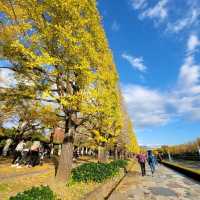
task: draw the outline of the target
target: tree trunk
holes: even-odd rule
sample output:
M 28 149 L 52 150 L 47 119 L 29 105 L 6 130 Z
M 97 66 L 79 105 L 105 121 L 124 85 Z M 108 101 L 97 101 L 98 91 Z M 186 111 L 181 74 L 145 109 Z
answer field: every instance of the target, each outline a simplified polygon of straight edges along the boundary
M 124 158 L 125 160 L 128 159 L 128 152 L 126 151 L 124 151 Z
M 98 162 L 101 163 L 105 163 L 107 160 L 105 148 L 104 146 L 98 146 Z
M 71 119 L 69 119 L 66 121 L 65 128 L 65 136 L 64 141 L 63 143 L 60 157 L 57 171 L 56 176 L 56 180 L 60 181 L 61 182 L 67 182 L 70 176 L 72 168 L 73 160 L 73 153 L 74 139 L 75 127 Z
M 114 160 L 118 160 L 118 150 L 116 146 L 114 149 Z
M 120 155 L 120 159 L 123 160 L 124 160 L 124 152 L 125 151 L 121 150 Z
M 61 155 L 59 161 L 58 169 L 56 175 L 56 179 L 61 182 L 65 182 L 69 179 L 71 172 L 72 168 L 73 156 L 73 142 L 67 141 L 63 143 L 62 148 Z
M 85 152 L 86 157 L 88 154 L 88 148 L 86 146 L 85 149 L 86 147 Z

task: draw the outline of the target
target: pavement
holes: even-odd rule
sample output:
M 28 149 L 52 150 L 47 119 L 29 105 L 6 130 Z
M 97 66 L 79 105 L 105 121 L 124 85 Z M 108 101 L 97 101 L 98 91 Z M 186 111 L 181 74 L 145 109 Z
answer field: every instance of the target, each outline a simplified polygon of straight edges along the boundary
M 200 183 L 186 177 L 172 170 L 161 165 L 157 168 L 153 178 L 150 172 L 150 169 L 147 169 L 147 176 L 142 177 L 139 171 L 135 172 L 131 172 L 127 174 L 127 175 L 116 189 L 112 194 L 108 200 L 200 200 Z

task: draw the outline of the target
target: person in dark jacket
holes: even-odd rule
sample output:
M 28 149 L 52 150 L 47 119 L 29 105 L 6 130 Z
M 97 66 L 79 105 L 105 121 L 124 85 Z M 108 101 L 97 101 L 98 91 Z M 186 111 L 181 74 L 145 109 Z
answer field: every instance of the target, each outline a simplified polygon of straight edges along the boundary
M 152 150 L 148 150 L 147 153 L 147 160 L 151 170 L 152 174 L 153 175 L 155 171 L 155 157 L 152 152 Z
M 40 145 L 40 141 L 34 141 L 31 147 L 30 157 L 29 166 L 29 167 L 33 167 L 39 164 L 39 153 Z

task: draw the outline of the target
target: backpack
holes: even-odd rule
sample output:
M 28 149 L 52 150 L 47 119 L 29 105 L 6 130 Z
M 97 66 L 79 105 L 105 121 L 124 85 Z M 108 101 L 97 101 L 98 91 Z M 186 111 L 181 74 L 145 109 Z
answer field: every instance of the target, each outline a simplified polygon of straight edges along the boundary
M 150 163 L 154 163 L 154 159 L 153 155 L 149 155 L 151 156 L 148 156 L 148 162 Z
M 141 163 L 145 163 L 146 159 L 146 157 L 144 155 L 140 154 L 136 157 L 138 158 L 138 162 Z

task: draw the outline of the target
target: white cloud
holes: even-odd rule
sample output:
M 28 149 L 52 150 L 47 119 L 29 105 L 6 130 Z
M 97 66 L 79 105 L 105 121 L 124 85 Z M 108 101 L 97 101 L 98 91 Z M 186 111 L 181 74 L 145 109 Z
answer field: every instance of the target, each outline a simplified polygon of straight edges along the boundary
M 178 21 L 168 23 L 167 28 L 168 31 L 172 32 L 177 33 L 185 29 L 190 27 L 195 24 L 198 24 L 198 19 L 200 15 L 200 9 L 197 9 L 192 7 L 188 9 L 190 10 L 188 12 L 187 10 L 185 16 L 180 19 L 176 20 Z
M 188 41 L 187 46 L 189 54 L 190 53 L 195 53 L 193 52 L 197 50 L 196 49 L 199 45 L 200 47 L 200 41 L 196 34 L 191 34 Z
M 183 119 L 200 121 L 200 64 L 197 63 L 195 59 L 195 54 L 199 46 L 199 40 L 197 35 L 191 34 L 187 42 L 186 56 L 180 69 L 175 87 L 168 91 L 159 91 L 151 88 L 147 88 L 142 86 L 136 85 L 123 85 L 122 90 L 124 98 L 126 104 L 130 115 L 136 127 L 143 128 L 165 124 L 174 119 L 175 116 Z
M 198 36 L 194 34 L 191 34 L 187 42 L 187 52 L 183 65 L 181 66 L 179 75 L 178 80 L 178 84 L 179 90 L 183 93 L 193 94 L 197 94 L 200 93 L 200 65 L 195 63 L 195 53 L 197 52 L 197 48 L 200 46 L 200 42 Z
M 8 119 L 3 122 L 3 127 L 6 128 L 12 128 L 15 127 L 16 129 L 19 123 L 19 120 L 17 116 L 14 115 L 14 116 L 9 117 Z
M 115 31 L 119 31 L 120 27 L 119 23 L 116 22 L 118 21 L 114 21 L 111 27 L 112 30 Z
M 132 66 L 133 68 L 142 72 L 146 71 L 147 68 L 144 63 L 143 57 L 135 57 L 125 53 L 123 53 L 122 55 L 122 59 L 123 58 L 129 62 Z
M 162 94 L 161 95 L 158 91 L 149 89 L 138 85 L 124 85 L 122 88 L 124 99 L 128 109 L 128 111 L 133 120 L 136 127 L 158 126 L 165 124 L 169 121 L 170 118 L 168 112 L 167 114 L 165 98 Z
M 176 111 L 179 115 L 180 116 L 188 120 L 193 121 L 200 121 L 200 95 L 194 96 L 188 95 L 190 96 L 185 95 L 187 96 L 176 96 L 175 102 L 174 106 L 176 107 Z
M 157 28 L 161 23 L 165 26 L 165 30 L 168 32 L 174 33 L 178 33 L 184 30 L 191 28 L 194 30 L 198 30 L 199 29 L 200 19 L 200 7 L 199 0 L 183 0 L 181 6 L 177 5 L 177 1 L 165 0 L 157 0 L 155 1 L 155 5 L 151 6 L 152 1 L 144 0 L 130 0 L 132 8 L 139 11 L 139 19 L 142 20 L 148 18 L 148 19 L 152 19 L 156 26 Z
M 185 59 L 183 64 L 180 69 L 178 80 L 177 88 L 175 92 L 174 90 L 172 95 L 171 102 L 175 107 L 178 114 L 183 117 L 192 120 L 200 120 L 200 65 L 196 64 L 195 57 L 196 48 L 199 46 L 199 40 L 197 36 L 192 34 L 191 34 L 188 40 L 187 45 L 187 53 L 189 52 L 189 54 L 187 54 Z
M 17 82 L 15 80 L 14 78 L 14 74 L 11 70 L 7 69 L 0 69 L 0 87 L 9 87 Z
M 155 19 L 155 18 L 159 20 L 159 21 L 163 21 L 168 15 L 168 10 L 167 6 L 168 0 L 163 0 L 159 1 L 154 7 L 149 8 L 143 12 L 140 16 L 140 19 L 143 19 L 149 17 L 147 18 Z
M 147 4 L 147 0 L 130 0 L 130 2 L 132 6 L 135 10 L 142 9 L 146 7 L 148 3 Z
M 195 64 L 194 61 L 194 57 L 192 56 L 188 56 L 188 58 L 187 56 L 183 65 L 182 65 L 180 70 L 178 83 L 180 90 L 185 92 L 194 94 L 196 93 L 200 93 L 200 87 L 199 83 L 200 73 L 200 65 Z

